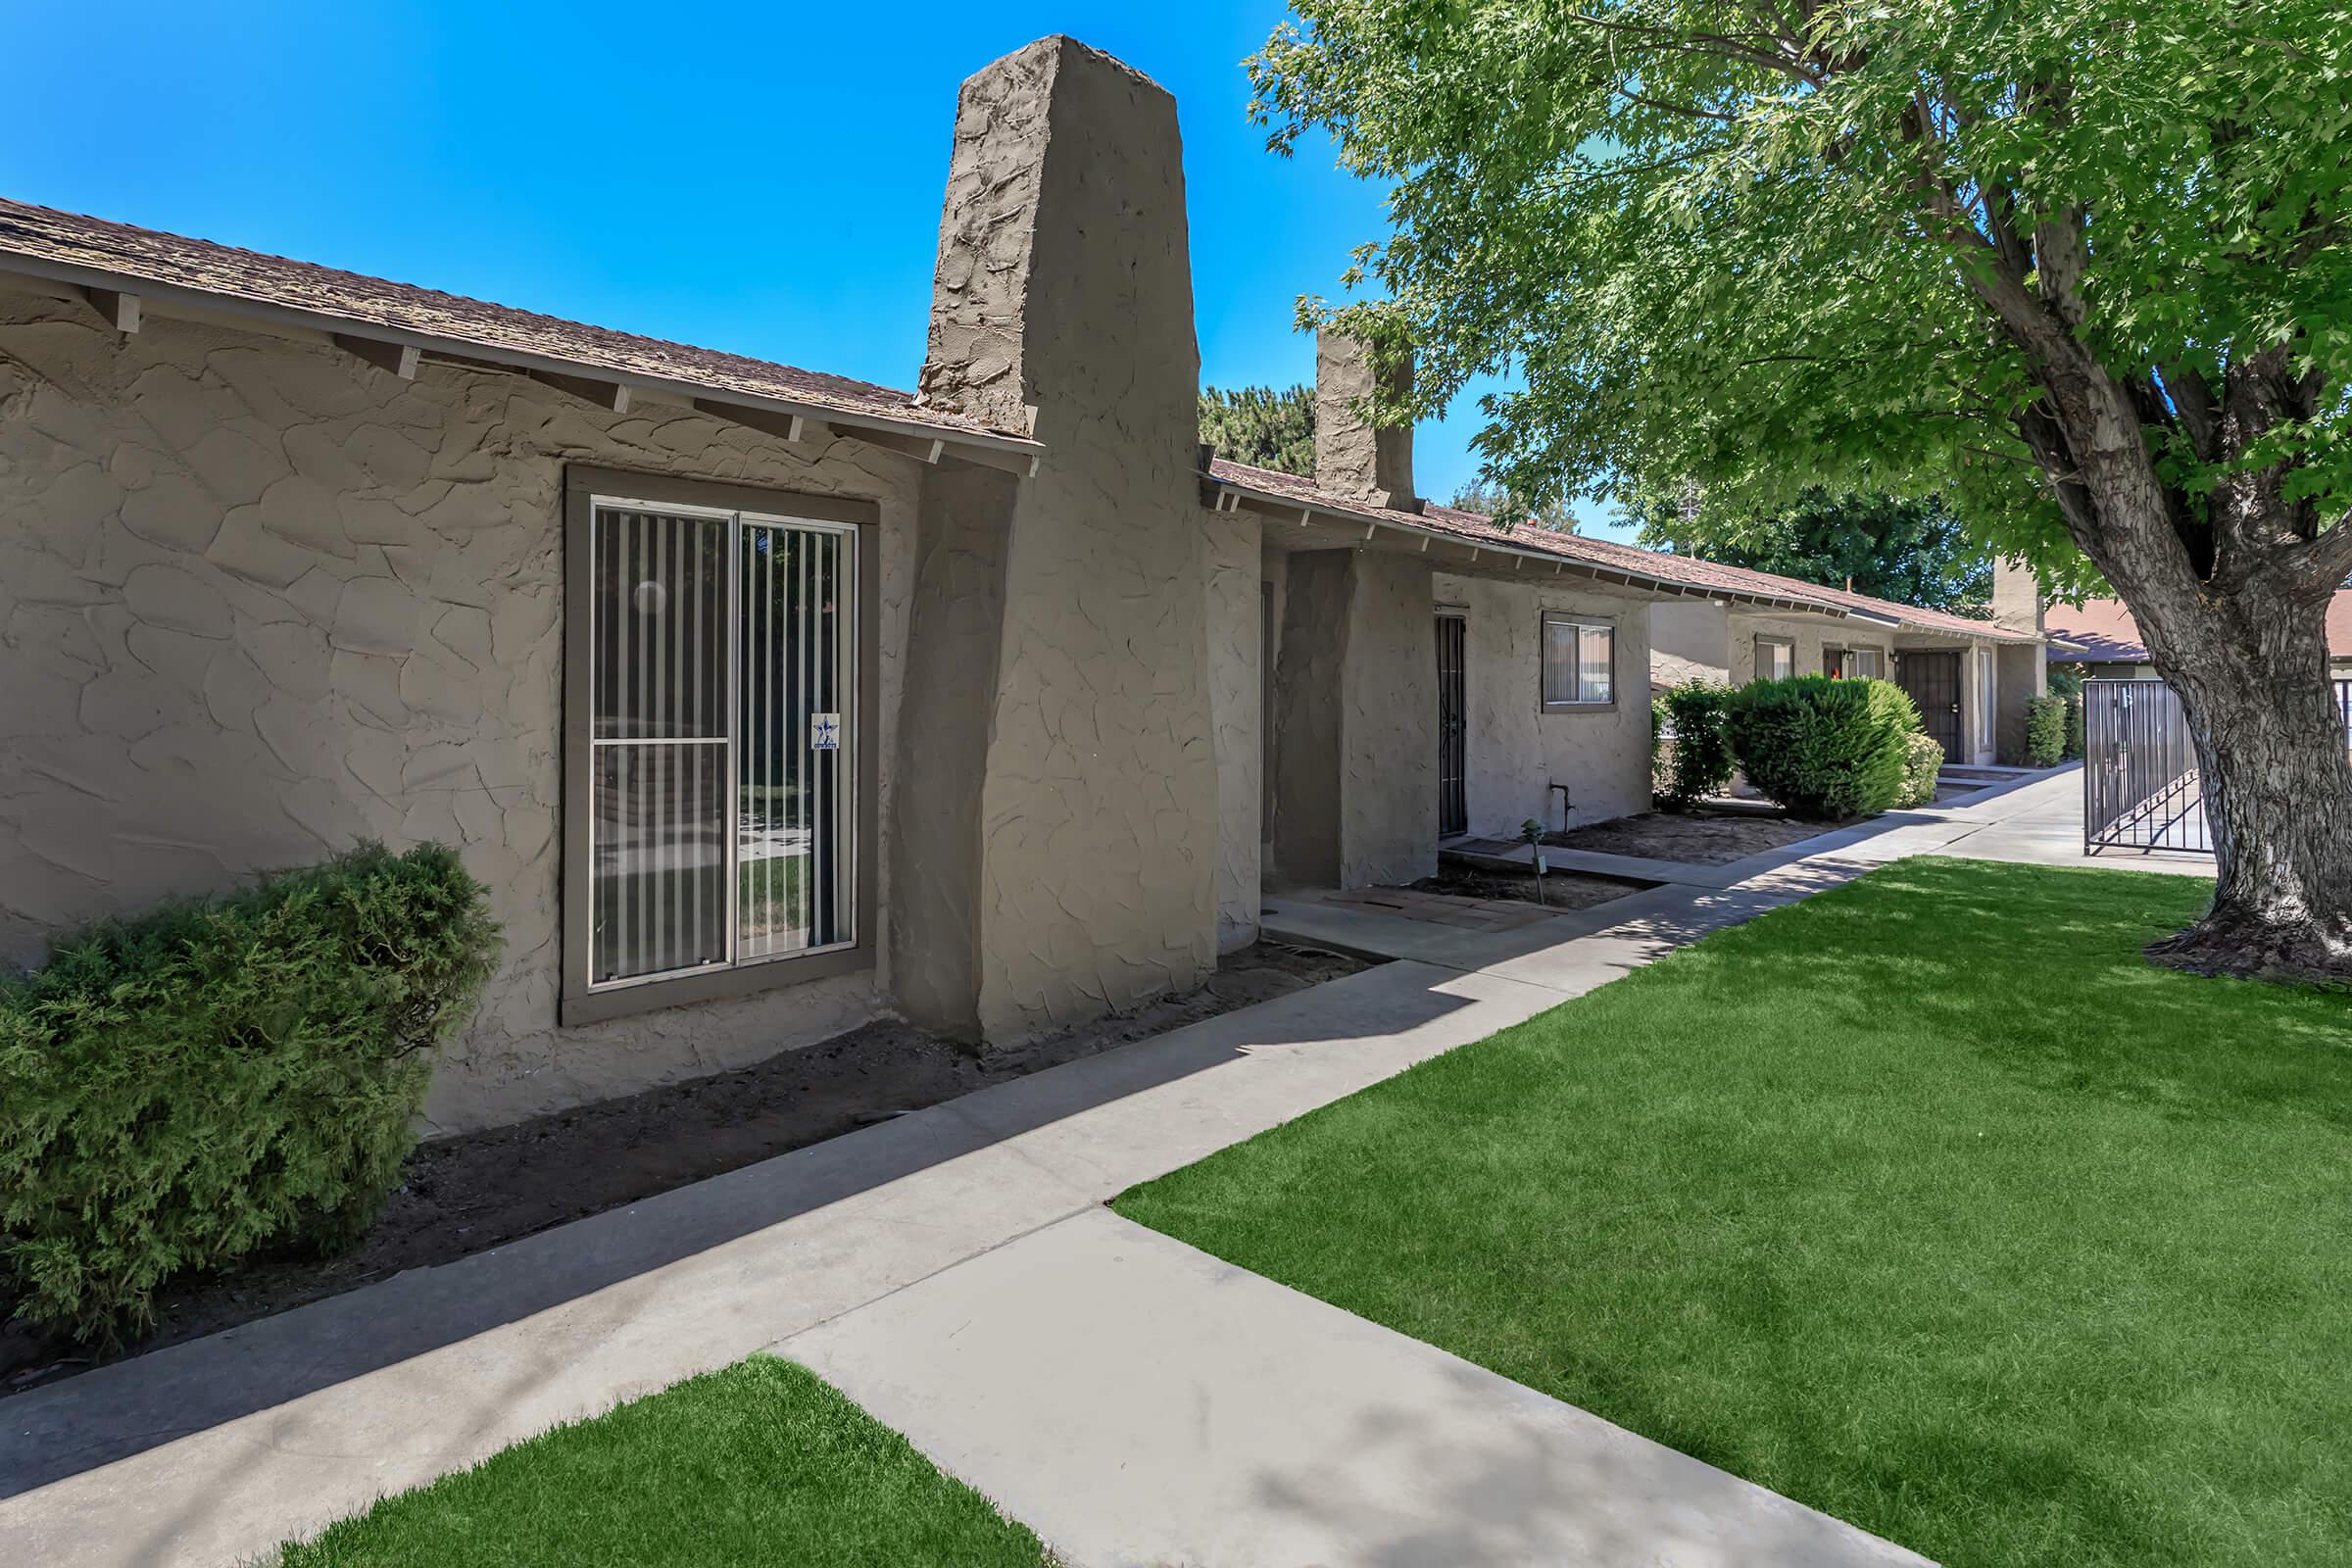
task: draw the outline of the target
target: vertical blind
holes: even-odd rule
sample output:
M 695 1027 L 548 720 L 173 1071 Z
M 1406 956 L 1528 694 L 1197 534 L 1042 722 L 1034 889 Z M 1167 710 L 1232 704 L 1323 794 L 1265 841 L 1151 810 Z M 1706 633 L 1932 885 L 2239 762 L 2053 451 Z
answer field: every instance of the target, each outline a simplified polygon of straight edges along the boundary
M 1613 657 L 1614 627 L 1608 623 L 1579 621 L 1555 614 L 1546 614 L 1543 620 L 1542 671 L 1543 701 L 1545 705 L 1601 704 L 1613 702 Z
M 854 941 L 852 771 L 843 770 L 854 742 L 855 543 L 850 531 L 825 525 L 598 505 L 592 522 L 592 986 L 682 973 L 808 951 Z

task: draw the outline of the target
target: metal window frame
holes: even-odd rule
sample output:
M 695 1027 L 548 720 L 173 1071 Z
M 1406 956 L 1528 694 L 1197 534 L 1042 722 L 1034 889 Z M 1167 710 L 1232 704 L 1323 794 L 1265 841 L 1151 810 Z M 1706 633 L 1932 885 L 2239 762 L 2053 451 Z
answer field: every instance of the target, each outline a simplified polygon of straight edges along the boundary
M 1539 709 L 1544 713 L 1596 712 L 1613 710 L 1618 705 L 1618 694 L 1621 689 L 1618 650 L 1619 623 L 1616 617 L 1545 609 L 1540 613 L 1538 654 Z M 1556 624 L 1573 625 L 1581 631 L 1605 631 L 1609 638 L 1610 696 L 1604 700 L 1576 699 L 1555 701 L 1549 698 L 1545 667 L 1549 651 L 1548 628 Z M 1575 673 L 1577 690 L 1582 691 L 1581 634 L 1577 640 L 1579 652 Z
M 564 682 L 562 752 L 562 926 L 559 1023 L 565 1026 L 790 986 L 873 967 L 877 927 L 875 833 L 879 749 L 865 733 L 878 721 L 879 506 L 870 500 L 801 493 L 579 466 L 564 471 Z M 594 518 L 599 506 L 727 519 L 726 792 L 732 804 L 740 704 L 740 551 L 745 525 L 803 527 L 842 535 L 853 580 L 843 639 L 846 750 L 854 755 L 840 765 L 852 798 L 841 824 L 850 882 L 851 941 L 745 959 L 738 951 L 740 823 L 729 809 L 726 963 L 599 983 L 592 980 L 594 900 L 593 844 Z
M 1794 638 L 1765 633 L 1756 633 L 1753 640 L 1756 671 L 1756 679 L 1792 679 L 1796 677 L 1796 644 Z M 1762 650 L 1767 647 L 1786 649 L 1788 656 L 1787 675 L 1767 676 L 1763 669 Z

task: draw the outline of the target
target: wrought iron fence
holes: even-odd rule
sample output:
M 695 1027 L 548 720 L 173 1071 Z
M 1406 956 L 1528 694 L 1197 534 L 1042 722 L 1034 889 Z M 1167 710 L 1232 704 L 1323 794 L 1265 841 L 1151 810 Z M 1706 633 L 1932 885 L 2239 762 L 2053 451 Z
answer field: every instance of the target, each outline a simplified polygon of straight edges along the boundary
M 2212 853 L 2213 846 L 2204 809 L 2198 760 L 2178 695 L 2160 679 L 2091 680 L 2083 684 L 2085 849 L 2128 848 Z M 2333 682 L 2336 705 L 2348 747 L 2352 747 L 2352 679 Z

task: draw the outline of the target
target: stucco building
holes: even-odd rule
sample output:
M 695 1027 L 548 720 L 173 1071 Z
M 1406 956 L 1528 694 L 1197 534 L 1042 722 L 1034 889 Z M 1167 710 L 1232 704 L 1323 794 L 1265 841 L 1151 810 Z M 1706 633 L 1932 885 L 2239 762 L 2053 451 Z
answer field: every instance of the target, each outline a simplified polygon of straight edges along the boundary
M 1664 598 L 1744 617 L 1798 611 L 1823 639 L 1904 634 L 1820 589 L 1728 582 L 1705 564 L 1494 523 L 1413 495 L 1407 433 L 1366 430 L 1350 412 L 1370 370 L 1344 341 L 1325 344 L 1322 465 L 1313 480 L 1203 460 L 1177 107 L 1143 75 L 1067 38 L 1046 38 L 974 74 L 957 104 L 925 365 L 912 394 L 40 208 L 0 207 L 0 960 L 37 964 L 58 930 L 377 839 L 450 842 L 488 887 L 509 947 L 477 1016 L 438 1070 L 427 1115 L 442 1130 L 479 1126 L 756 1060 L 894 1011 L 959 1039 L 1008 1040 L 1191 985 L 1256 931 L 1260 887 L 1283 880 L 1358 886 L 1431 871 L 1442 837 L 1616 815 L 1646 805 L 1651 607 Z
M 1789 597 L 1782 605 L 1758 609 L 1730 598 L 1663 603 L 1651 612 L 1652 680 L 1661 688 L 1696 677 L 1740 686 L 1760 677 L 1826 674 L 1892 679 L 1914 697 L 1927 731 L 1943 745 L 1947 761 L 1967 765 L 2015 762 L 2024 753 L 2026 702 L 2047 692 L 2033 578 L 2005 563 L 1997 564 L 1992 620 L 1981 620 L 1719 564 L 1694 563 L 1712 581 L 1761 597 L 1777 591 Z

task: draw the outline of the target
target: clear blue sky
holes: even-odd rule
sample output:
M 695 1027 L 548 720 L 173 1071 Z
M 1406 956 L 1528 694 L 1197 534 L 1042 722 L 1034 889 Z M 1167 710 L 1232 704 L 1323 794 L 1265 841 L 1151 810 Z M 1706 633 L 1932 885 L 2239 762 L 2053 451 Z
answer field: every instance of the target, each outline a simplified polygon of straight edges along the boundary
M 1382 191 L 1340 174 L 1322 143 L 1282 160 L 1247 122 L 1244 61 L 1285 15 L 1267 0 L 821 4 L 790 3 L 555 4 L 548 1 L 305 4 L 0 0 L 0 56 L 12 64 L 0 194 L 611 325 L 908 388 L 918 370 L 956 89 L 965 74 L 1038 36 L 1062 30 L 1127 60 L 1175 93 L 1183 118 L 1202 377 L 1213 385 L 1312 380 L 1311 343 L 1289 329 L 1299 293 L 1335 294 L 1351 246 L 1382 232 Z M 1466 403 L 1417 436 L 1419 488 L 1443 500 L 1476 470 L 1466 446 L 1478 416 Z

